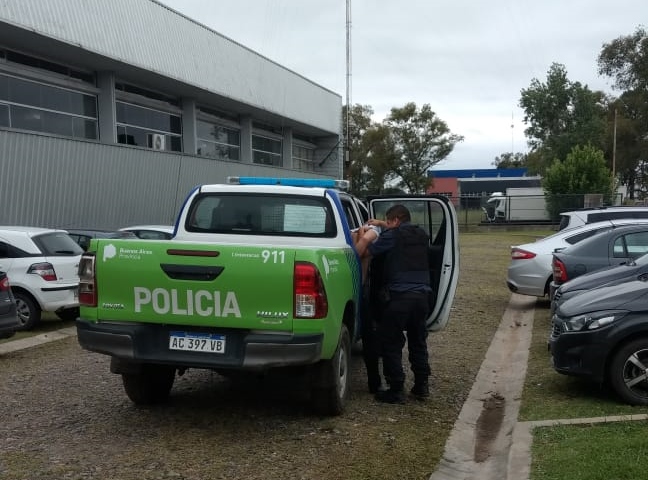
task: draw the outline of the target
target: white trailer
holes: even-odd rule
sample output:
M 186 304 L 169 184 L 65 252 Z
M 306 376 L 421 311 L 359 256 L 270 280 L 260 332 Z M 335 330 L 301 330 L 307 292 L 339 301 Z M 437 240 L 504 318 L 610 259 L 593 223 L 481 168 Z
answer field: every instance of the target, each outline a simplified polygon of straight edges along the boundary
M 546 206 L 546 200 L 544 190 L 540 187 L 519 187 L 515 188 L 508 188 L 505 193 L 501 192 L 494 192 L 487 201 L 484 211 L 489 222 L 495 222 L 548 221 L 550 219 Z

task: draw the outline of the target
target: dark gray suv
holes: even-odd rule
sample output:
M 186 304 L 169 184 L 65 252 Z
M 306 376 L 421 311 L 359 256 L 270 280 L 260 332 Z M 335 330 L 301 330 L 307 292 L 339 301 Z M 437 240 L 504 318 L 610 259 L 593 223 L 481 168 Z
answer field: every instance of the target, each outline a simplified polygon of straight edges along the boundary
M 552 318 L 552 327 L 549 344 L 554 369 L 559 373 L 589 378 L 599 383 L 610 385 L 625 402 L 634 405 L 648 405 L 648 275 L 640 275 L 637 280 L 590 290 L 573 297 L 560 304 Z

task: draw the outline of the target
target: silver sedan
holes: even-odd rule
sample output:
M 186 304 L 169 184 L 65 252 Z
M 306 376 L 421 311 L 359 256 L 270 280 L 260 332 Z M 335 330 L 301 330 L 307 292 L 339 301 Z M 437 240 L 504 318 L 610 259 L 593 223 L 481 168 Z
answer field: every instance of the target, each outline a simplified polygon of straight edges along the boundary
M 543 297 L 548 295 L 553 274 L 552 269 L 552 254 L 557 249 L 561 249 L 574 244 L 599 232 L 617 226 L 637 223 L 637 219 L 625 219 L 621 220 L 607 221 L 582 225 L 572 228 L 565 229 L 535 242 L 513 246 L 511 248 L 511 260 L 508 268 L 507 279 L 507 286 L 512 292 L 525 295 Z

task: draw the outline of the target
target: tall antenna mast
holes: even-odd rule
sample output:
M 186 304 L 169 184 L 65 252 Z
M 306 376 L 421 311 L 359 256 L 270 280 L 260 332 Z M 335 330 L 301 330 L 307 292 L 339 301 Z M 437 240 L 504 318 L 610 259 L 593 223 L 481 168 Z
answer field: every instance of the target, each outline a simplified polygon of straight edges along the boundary
M 511 117 L 512 117 L 511 126 L 511 134 L 512 132 L 511 141 L 511 151 L 512 157 L 514 154 L 514 124 L 513 111 Z
M 348 166 L 350 161 L 349 155 L 350 149 L 350 141 L 349 143 L 350 131 L 349 129 L 350 125 L 351 93 L 351 0 L 346 0 L 346 110 L 345 121 L 346 127 L 345 150 L 345 162 Z

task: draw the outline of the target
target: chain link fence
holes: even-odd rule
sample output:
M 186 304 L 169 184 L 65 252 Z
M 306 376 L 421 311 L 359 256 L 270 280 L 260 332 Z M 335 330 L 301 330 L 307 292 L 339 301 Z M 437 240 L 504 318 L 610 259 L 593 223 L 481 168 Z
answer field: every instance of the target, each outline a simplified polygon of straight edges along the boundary
M 557 229 L 560 222 L 560 213 L 585 208 L 594 208 L 622 204 L 622 195 L 618 194 L 612 198 L 606 198 L 601 194 L 526 195 L 508 196 L 500 194 L 490 194 L 492 195 L 449 197 L 457 210 L 459 226 L 465 228 L 491 225 L 496 226 L 511 226 L 515 225 L 532 226 L 541 226 Z

